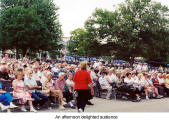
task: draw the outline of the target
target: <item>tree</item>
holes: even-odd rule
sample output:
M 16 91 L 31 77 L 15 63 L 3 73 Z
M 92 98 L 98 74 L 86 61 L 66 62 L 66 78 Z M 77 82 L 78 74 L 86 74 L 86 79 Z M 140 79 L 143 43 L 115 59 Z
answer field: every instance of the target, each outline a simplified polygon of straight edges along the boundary
M 168 27 L 169 23 L 167 15 L 169 11 L 167 7 L 163 6 L 159 3 L 151 2 L 151 0 L 126 0 L 126 2 L 120 5 L 119 8 L 114 11 L 103 10 L 98 8 L 87 21 L 85 25 L 89 28 L 85 29 L 90 33 L 96 33 L 92 35 L 94 39 L 90 39 L 93 41 L 96 41 L 100 43 L 104 41 L 105 45 L 101 45 L 102 51 L 109 49 L 110 55 L 114 54 L 117 59 L 122 59 L 128 61 L 132 64 L 135 57 L 143 57 L 148 60 L 156 60 L 166 62 L 168 58 L 169 52 L 168 46 L 169 42 L 169 31 Z M 91 41 L 88 43 L 92 43 Z M 92 31 L 89 30 L 92 29 Z
M 71 33 L 70 41 L 68 47 L 68 51 L 71 53 L 78 55 L 86 55 L 85 46 L 86 33 L 84 29 L 80 28 L 78 28 L 73 31 Z
M 22 0 L 1 0 L 1 5 L 2 9 L 0 17 L 0 31 L 1 29 L 0 36 L 1 48 L 3 49 L 12 48 L 17 50 L 17 51 L 21 50 L 23 55 L 24 56 L 28 50 L 31 51 L 35 52 L 44 51 L 48 51 L 52 53 L 57 53 L 61 46 L 59 43 L 60 40 L 62 35 L 61 26 L 59 22 L 58 17 L 57 11 L 58 9 L 54 4 L 52 0 L 26 0 L 28 1 Z

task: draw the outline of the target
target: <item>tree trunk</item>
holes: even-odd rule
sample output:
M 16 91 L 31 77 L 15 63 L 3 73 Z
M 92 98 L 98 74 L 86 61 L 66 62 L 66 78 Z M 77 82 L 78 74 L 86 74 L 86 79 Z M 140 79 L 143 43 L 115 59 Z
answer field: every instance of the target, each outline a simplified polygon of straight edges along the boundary
M 20 49 L 16 48 L 16 59 L 19 59 L 19 50 Z
M 27 54 L 27 49 L 22 49 L 23 58 L 24 56 L 25 58 L 26 52 Z
M 133 69 L 134 57 L 131 57 L 130 62 L 130 67 Z

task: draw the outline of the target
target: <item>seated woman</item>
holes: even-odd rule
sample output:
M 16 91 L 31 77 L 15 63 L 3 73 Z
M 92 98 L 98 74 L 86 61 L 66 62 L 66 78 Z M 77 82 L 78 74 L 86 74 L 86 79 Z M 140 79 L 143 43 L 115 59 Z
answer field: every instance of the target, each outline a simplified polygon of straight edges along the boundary
M 31 113 L 32 112 L 37 112 L 34 108 L 32 103 L 33 99 L 31 97 L 31 93 L 29 93 L 29 92 L 25 90 L 25 88 L 23 80 L 23 73 L 21 71 L 17 71 L 16 76 L 15 74 L 16 79 L 14 80 L 12 84 L 13 86 L 14 91 L 13 92 L 13 96 L 14 98 L 18 98 L 19 99 L 19 103 L 23 105 L 21 107 L 21 111 L 22 111 L 26 112 L 27 110 L 25 109 L 25 105 L 28 100 L 29 104 Z
M 59 80 L 58 78 L 55 82 L 55 89 L 58 90 L 62 91 L 64 98 L 66 98 L 66 102 L 68 103 L 71 108 L 75 109 L 75 108 L 72 102 L 73 98 L 73 91 L 74 83 L 71 82 L 73 82 L 72 79 L 72 74 L 69 74 L 68 79 L 66 82 L 64 79 L 64 75 L 65 77 L 64 73 L 59 73 Z
M 157 73 L 156 72 L 153 76 L 152 81 L 154 85 L 158 90 L 159 94 L 163 97 L 164 95 L 164 91 L 165 93 L 164 88 L 163 82 L 158 78 L 158 77 Z
M 63 95 L 61 90 L 56 90 L 54 86 L 53 87 L 52 78 L 52 73 L 48 72 L 46 75 L 47 79 L 42 83 L 42 93 L 46 95 L 47 96 L 51 96 L 58 97 L 59 107 L 59 109 L 65 109 L 63 106 Z
M 0 108 L 2 111 L 7 110 L 9 113 L 10 111 L 9 107 L 10 108 L 15 108 L 18 106 L 16 106 L 12 103 L 13 99 L 10 93 L 3 90 L 2 89 L 2 84 L 0 81 Z M 4 104 L 6 105 L 3 105 Z
M 139 75 L 135 76 L 134 85 L 138 90 L 140 93 L 144 91 L 146 96 L 146 99 L 149 100 L 148 91 L 147 87 L 145 83 L 145 78 L 141 75 L 143 74 L 137 74 Z

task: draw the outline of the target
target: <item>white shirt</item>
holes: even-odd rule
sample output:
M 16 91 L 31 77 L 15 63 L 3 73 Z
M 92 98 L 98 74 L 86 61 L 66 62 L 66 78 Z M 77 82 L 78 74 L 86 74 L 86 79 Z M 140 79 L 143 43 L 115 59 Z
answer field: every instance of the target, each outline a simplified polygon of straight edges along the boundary
M 132 85 L 134 83 L 133 79 L 129 79 L 127 76 L 125 79 L 124 77 L 124 82 L 128 84 L 128 85 Z
M 158 78 L 160 84 L 165 83 L 164 79 L 160 78 Z
M 141 65 L 137 65 L 137 70 L 141 70 L 142 68 L 142 66 Z
M 38 75 L 38 71 L 37 73 L 33 73 L 32 75 L 32 79 L 34 79 L 36 81 L 40 81 L 41 80 L 40 75 L 39 73 Z
M 58 68 L 54 67 L 52 68 L 52 72 L 58 72 Z
M 93 66 L 95 68 L 100 66 L 99 62 L 95 62 Z
M 118 79 L 116 75 L 112 74 L 111 77 L 111 78 L 113 82 L 117 82 Z
M 66 83 L 68 86 L 69 87 L 75 84 L 74 83 L 72 80 L 67 79 L 66 82 Z
M 143 65 L 143 68 L 142 66 L 143 71 L 147 71 L 148 69 L 147 65 Z
M 104 88 L 103 84 L 107 86 L 111 86 L 110 85 L 106 79 L 106 77 L 102 77 L 102 75 L 99 79 L 99 83 L 100 83 L 102 90 Z
M 141 79 L 137 78 L 136 80 L 135 78 L 135 83 L 139 84 L 137 85 L 142 85 L 142 86 L 146 85 L 146 83 L 145 78 L 142 77 Z
M 110 83 L 113 83 L 113 81 L 110 75 L 108 75 L 107 74 L 106 79 L 109 79 Z
M 91 70 L 90 74 L 92 81 L 97 78 L 96 73 L 92 71 Z
M 151 80 L 149 79 L 145 79 L 145 83 L 144 81 L 145 85 L 147 85 L 148 86 L 153 84 Z

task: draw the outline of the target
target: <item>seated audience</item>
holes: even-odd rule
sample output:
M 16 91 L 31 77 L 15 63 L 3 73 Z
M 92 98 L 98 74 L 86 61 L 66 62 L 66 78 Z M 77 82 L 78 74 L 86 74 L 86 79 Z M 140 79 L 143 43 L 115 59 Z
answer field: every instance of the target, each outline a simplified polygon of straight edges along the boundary
M 66 100 L 66 101 L 70 106 L 71 108 L 75 108 L 72 102 L 73 98 L 73 90 L 69 87 L 68 89 L 68 87 L 65 80 L 64 79 L 65 73 L 61 73 L 63 72 L 59 73 L 59 77 L 55 82 L 55 89 L 58 90 L 62 91 L 63 95 L 63 96 Z M 72 77 L 71 79 L 69 75 L 69 79 L 70 79 L 69 82 L 72 82 L 70 80 L 72 80 Z
M 42 93 L 46 95 L 47 96 L 53 96 L 58 98 L 59 108 L 60 109 L 64 109 L 63 104 L 63 95 L 61 90 L 56 90 L 52 82 L 52 73 L 48 72 L 46 75 L 47 78 L 46 81 L 45 80 L 42 84 Z

